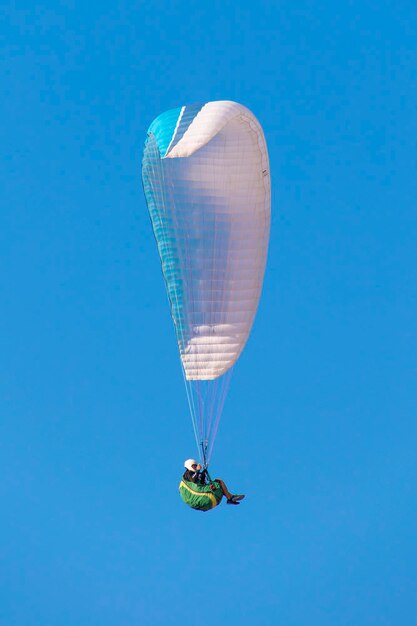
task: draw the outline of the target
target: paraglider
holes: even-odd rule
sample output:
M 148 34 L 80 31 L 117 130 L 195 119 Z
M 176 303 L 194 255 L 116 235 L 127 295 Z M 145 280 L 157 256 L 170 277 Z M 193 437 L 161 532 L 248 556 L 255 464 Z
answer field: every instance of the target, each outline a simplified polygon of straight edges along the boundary
M 245 345 L 251 330 L 260 298 L 266 261 L 270 226 L 270 176 L 267 149 L 262 128 L 252 113 L 241 105 L 230 100 L 182 106 L 159 115 L 149 127 L 142 163 L 143 187 L 158 249 L 178 345 L 189 406 L 202 467 L 207 471 L 233 367 Z
M 210 510 L 219 504 L 225 495 L 228 504 L 233 505 L 239 505 L 241 500 L 245 499 L 245 495 L 234 495 L 230 492 L 222 479 L 218 478 L 212 480 L 208 474 L 208 468 L 202 469 L 201 465 L 194 459 L 189 459 L 184 462 L 185 471 L 179 486 L 180 495 L 184 502 L 192 508 L 203 511 Z

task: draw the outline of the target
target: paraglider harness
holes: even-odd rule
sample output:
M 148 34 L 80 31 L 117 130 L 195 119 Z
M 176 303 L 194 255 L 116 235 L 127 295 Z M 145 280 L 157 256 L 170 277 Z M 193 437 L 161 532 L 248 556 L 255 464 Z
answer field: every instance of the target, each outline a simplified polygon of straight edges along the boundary
M 204 483 L 195 483 L 182 478 L 179 487 L 180 496 L 187 505 L 196 510 L 205 511 L 209 510 L 217 506 L 220 502 L 224 494 L 219 481 L 212 480 L 208 472 L 208 466 L 206 460 L 206 454 L 207 450 L 202 441 L 203 459 L 203 470 L 201 474 L 204 476 Z

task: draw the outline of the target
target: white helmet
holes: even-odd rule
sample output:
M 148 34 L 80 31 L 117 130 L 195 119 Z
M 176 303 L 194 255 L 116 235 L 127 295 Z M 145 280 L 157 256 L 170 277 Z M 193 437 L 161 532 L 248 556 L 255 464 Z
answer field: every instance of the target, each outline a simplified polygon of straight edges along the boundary
M 187 470 L 191 471 L 195 471 L 192 466 L 195 465 L 197 465 L 197 469 L 201 469 L 201 467 L 195 459 L 189 459 L 184 462 L 184 466 Z

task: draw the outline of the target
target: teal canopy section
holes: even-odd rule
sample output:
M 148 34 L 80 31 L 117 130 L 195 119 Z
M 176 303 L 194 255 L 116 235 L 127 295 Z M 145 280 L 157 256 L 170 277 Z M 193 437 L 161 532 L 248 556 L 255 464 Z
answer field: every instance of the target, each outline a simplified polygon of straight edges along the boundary
M 161 156 L 165 155 L 165 154 L 174 134 L 175 129 L 181 112 L 182 107 L 177 107 L 179 108 L 172 109 L 160 115 L 153 121 L 148 130 L 148 135 L 152 134 L 154 137 Z

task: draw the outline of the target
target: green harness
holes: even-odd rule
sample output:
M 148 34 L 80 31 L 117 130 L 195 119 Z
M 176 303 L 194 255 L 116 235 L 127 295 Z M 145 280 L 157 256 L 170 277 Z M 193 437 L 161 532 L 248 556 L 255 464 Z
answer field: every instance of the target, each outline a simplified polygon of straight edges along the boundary
M 218 505 L 222 499 L 223 493 L 220 483 L 217 481 L 212 481 L 207 485 L 200 485 L 182 479 L 179 486 L 180 495 L 183 501 L 189 506 L 194 509 L 204 511 L 210 510 Z

